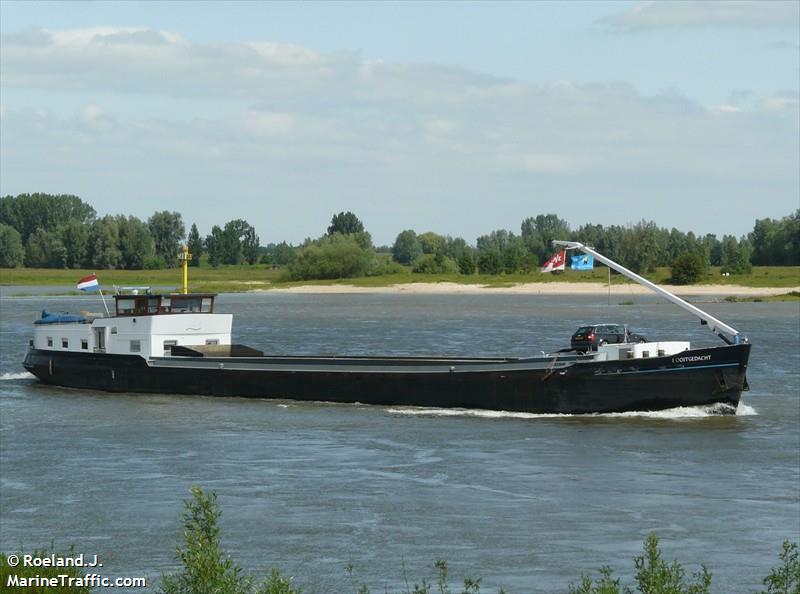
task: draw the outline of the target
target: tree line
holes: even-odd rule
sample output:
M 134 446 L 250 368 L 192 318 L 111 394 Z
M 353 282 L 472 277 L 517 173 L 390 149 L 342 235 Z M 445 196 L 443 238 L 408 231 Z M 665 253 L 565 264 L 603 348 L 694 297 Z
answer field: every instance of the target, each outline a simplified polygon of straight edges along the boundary
M 122 215 L 98 217 L 94 208 L 76 196 L 37 193 L 0 197 L 0 267 L 64 268 L 125 269 L 154 269 L 177 266 L 179 246 L 186 238 L 190 251 L 196 255 L 191 264 L 199 264 L 199 258 L 206 251 L 209 255 L 209 263 L 222 264 L 256 263 L 259 258 L 259 239 L 254 228 L 245 221 L 238 219 L 227 223 L 221 228 L 215 225 L 208 237 L 202 239 L 194 223 L 187 237 L 181 213 L 165 211 L 156 212 L 145 221 L 133 216 Z
M 284 241 L 261 246 L 254 226 L 239 218 L 220 226 L 214 224 L 209 235 L 202 237 L 194 223 L 187 236 L 180 212 L 156 211 L 147 221 L 124 215 L 97 217 L 96 210 L 73 195 L 24 194 L 0 198 L 0 267 L 67 268 L 158 268 L 176 266 L 179 246 L 185 239 L 193 256 L 191 264 L 198 267 L 204 254 L 209 265 L 261 263 L 286 269 L 291 279 L 330 279 L 403 272 L 408 266 L 416 273 L 483 274 L 514 274 L 535 271 L 553 252 L 552 239 L 567 239 L 587 244 L 636 272 L 646 272 L 665 265 L 686 274 L 689 280 L 715 266 L 734 274 L 748 273 L 753 265 L 800 265 L 800 209 L 780 219 L 756 219 L 753 231 L 743 236 L 725 235 L 720 239 L 714 234 L 699 235 L 661 227 L 649 220 L 626 226 L 585 224 L 575 229 L 555 214 L 541 214 L 522 220 L 518 233 L 503 228 L 478 237 L 473 246 L 463 238 L 409 229 L 399 232 L 392 246 L 376 248 L 362 221 L 352 212 L 335 213 L 324 235 L 295 246 Z
M 473 247 L 464 238 L 408 229 L 400 232 L 391 247 L 373 248 L 370 236 L 357 216 L 351 212 L 335 214 L 325 234 L 295 247 L 285 243 L 270 244 L 263 249 L 262 261 L 277 266 L 285 266 L 292 280 L 342 278 L 383 274 L 405 270 L 409 265 L 416 273 L 459 274 L 513 274 L 534 272 L 553 254 L 552 239 L 566 239 L 590 245 L 614 260 L 637 272 L 652 272 L 658 267 L 672 267 L 673 281 L 679 284 L 695 282 L 713 266 L 720 267 L 723 273 L 748 274 L 754 265 L 800 265 L 800 209 L 793 214 L 779 219 L 756 220 L 753 232 L 738 238 L 733 235 L 725 235 L 719 240 L 715 234 L 698 235 L 659 227 L 652 221 L 643 221 L 629 226 L 585 224 L 573 230 L 567 222 L 552 213 L 523 219 L 518 234 L 504 228 L 479 237 Z
M 672 266 L 677 259 L 689 255 L 704 271 L 713 266 L 720 266 L 723 272 L 748 273 L 753 265 L 800 265 L 800 209 L 793 214 L 778 220 L 766 219 L 756 221 L 754 231 L 739 238 L 726 234 L 720 240 L 713 234 L 698 236 L 693 233 L 659 227 L 652 221 L 642 221 L 630 226 L 586 224 L 573 230 L 567 222 L 554 214 L 537 215 L 522 220 L 519 234 L 503 229 L 478 237 L 474 248 L 461 239 L 429 233 L 418 234 L 413 230 L 401 231 L 392 247 L 392 257 L 399 263 L 412 265 L 416 271 L 451 272 L 493 274 L 527 273 L 535 270 L 553 254 L 552 239 L 577 241 L 595 247 L 599 252 L 637 272 L 652 271 L 661 266 Z

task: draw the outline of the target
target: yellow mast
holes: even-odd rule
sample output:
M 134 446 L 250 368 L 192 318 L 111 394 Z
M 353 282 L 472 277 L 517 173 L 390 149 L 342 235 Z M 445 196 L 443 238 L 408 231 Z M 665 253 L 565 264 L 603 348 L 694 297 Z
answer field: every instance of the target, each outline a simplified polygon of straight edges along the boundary
M 178 255 L 179 260 L 181 260 L 183 271 L 183 283 L 182 294 L 188 294 L 188 264 L 192 256 L 193 255 L 189 253 L 189 249 L 187 245 L 181 245 L 181 251 Z

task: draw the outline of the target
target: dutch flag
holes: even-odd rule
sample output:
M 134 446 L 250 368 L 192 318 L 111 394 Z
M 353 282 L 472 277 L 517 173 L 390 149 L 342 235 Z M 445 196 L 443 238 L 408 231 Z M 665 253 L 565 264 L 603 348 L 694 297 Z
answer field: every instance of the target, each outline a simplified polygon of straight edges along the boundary
M 99 283 L 95 274 L 90 275 L 80 279 L 77 284 L 77 289 L 84 291 L 92 291 L 100 289 Z

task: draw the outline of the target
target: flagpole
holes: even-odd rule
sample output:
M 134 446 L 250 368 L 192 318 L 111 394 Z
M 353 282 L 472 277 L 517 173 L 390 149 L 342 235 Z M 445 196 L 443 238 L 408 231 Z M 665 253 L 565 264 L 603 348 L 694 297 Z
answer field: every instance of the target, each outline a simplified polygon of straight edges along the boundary
M 110 314 L 109 310 L 106 303 L 104 296 L 101 289 L 98 286 L 98 290 L 100 294 L 102 300 L 108 317 L 111 317 Z
M 608 274 L 608 305 L 610 306 L 611 285 L 611 268 L 607 266 Z
M 110 314 L 109 310 L 106 303 L 105 298 L 102 292 L 102 290 L 99 283 L 98 284 L 98 290 L 105 309 L 108 317 L 111 317 Z M 96 273 L 92 273 L 95 275 L 96 277 Z

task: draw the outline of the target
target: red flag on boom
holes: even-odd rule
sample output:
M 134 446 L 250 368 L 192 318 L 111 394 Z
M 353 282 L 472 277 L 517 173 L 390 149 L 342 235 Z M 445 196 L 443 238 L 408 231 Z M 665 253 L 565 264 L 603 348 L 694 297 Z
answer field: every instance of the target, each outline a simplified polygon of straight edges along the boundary
M 563 250 L 553 255 L 550 259 L 548 259 L 545 263 L 541 269 L 541 273 L 557 271 L 565 271 L 566 254 L 566 250 Z

